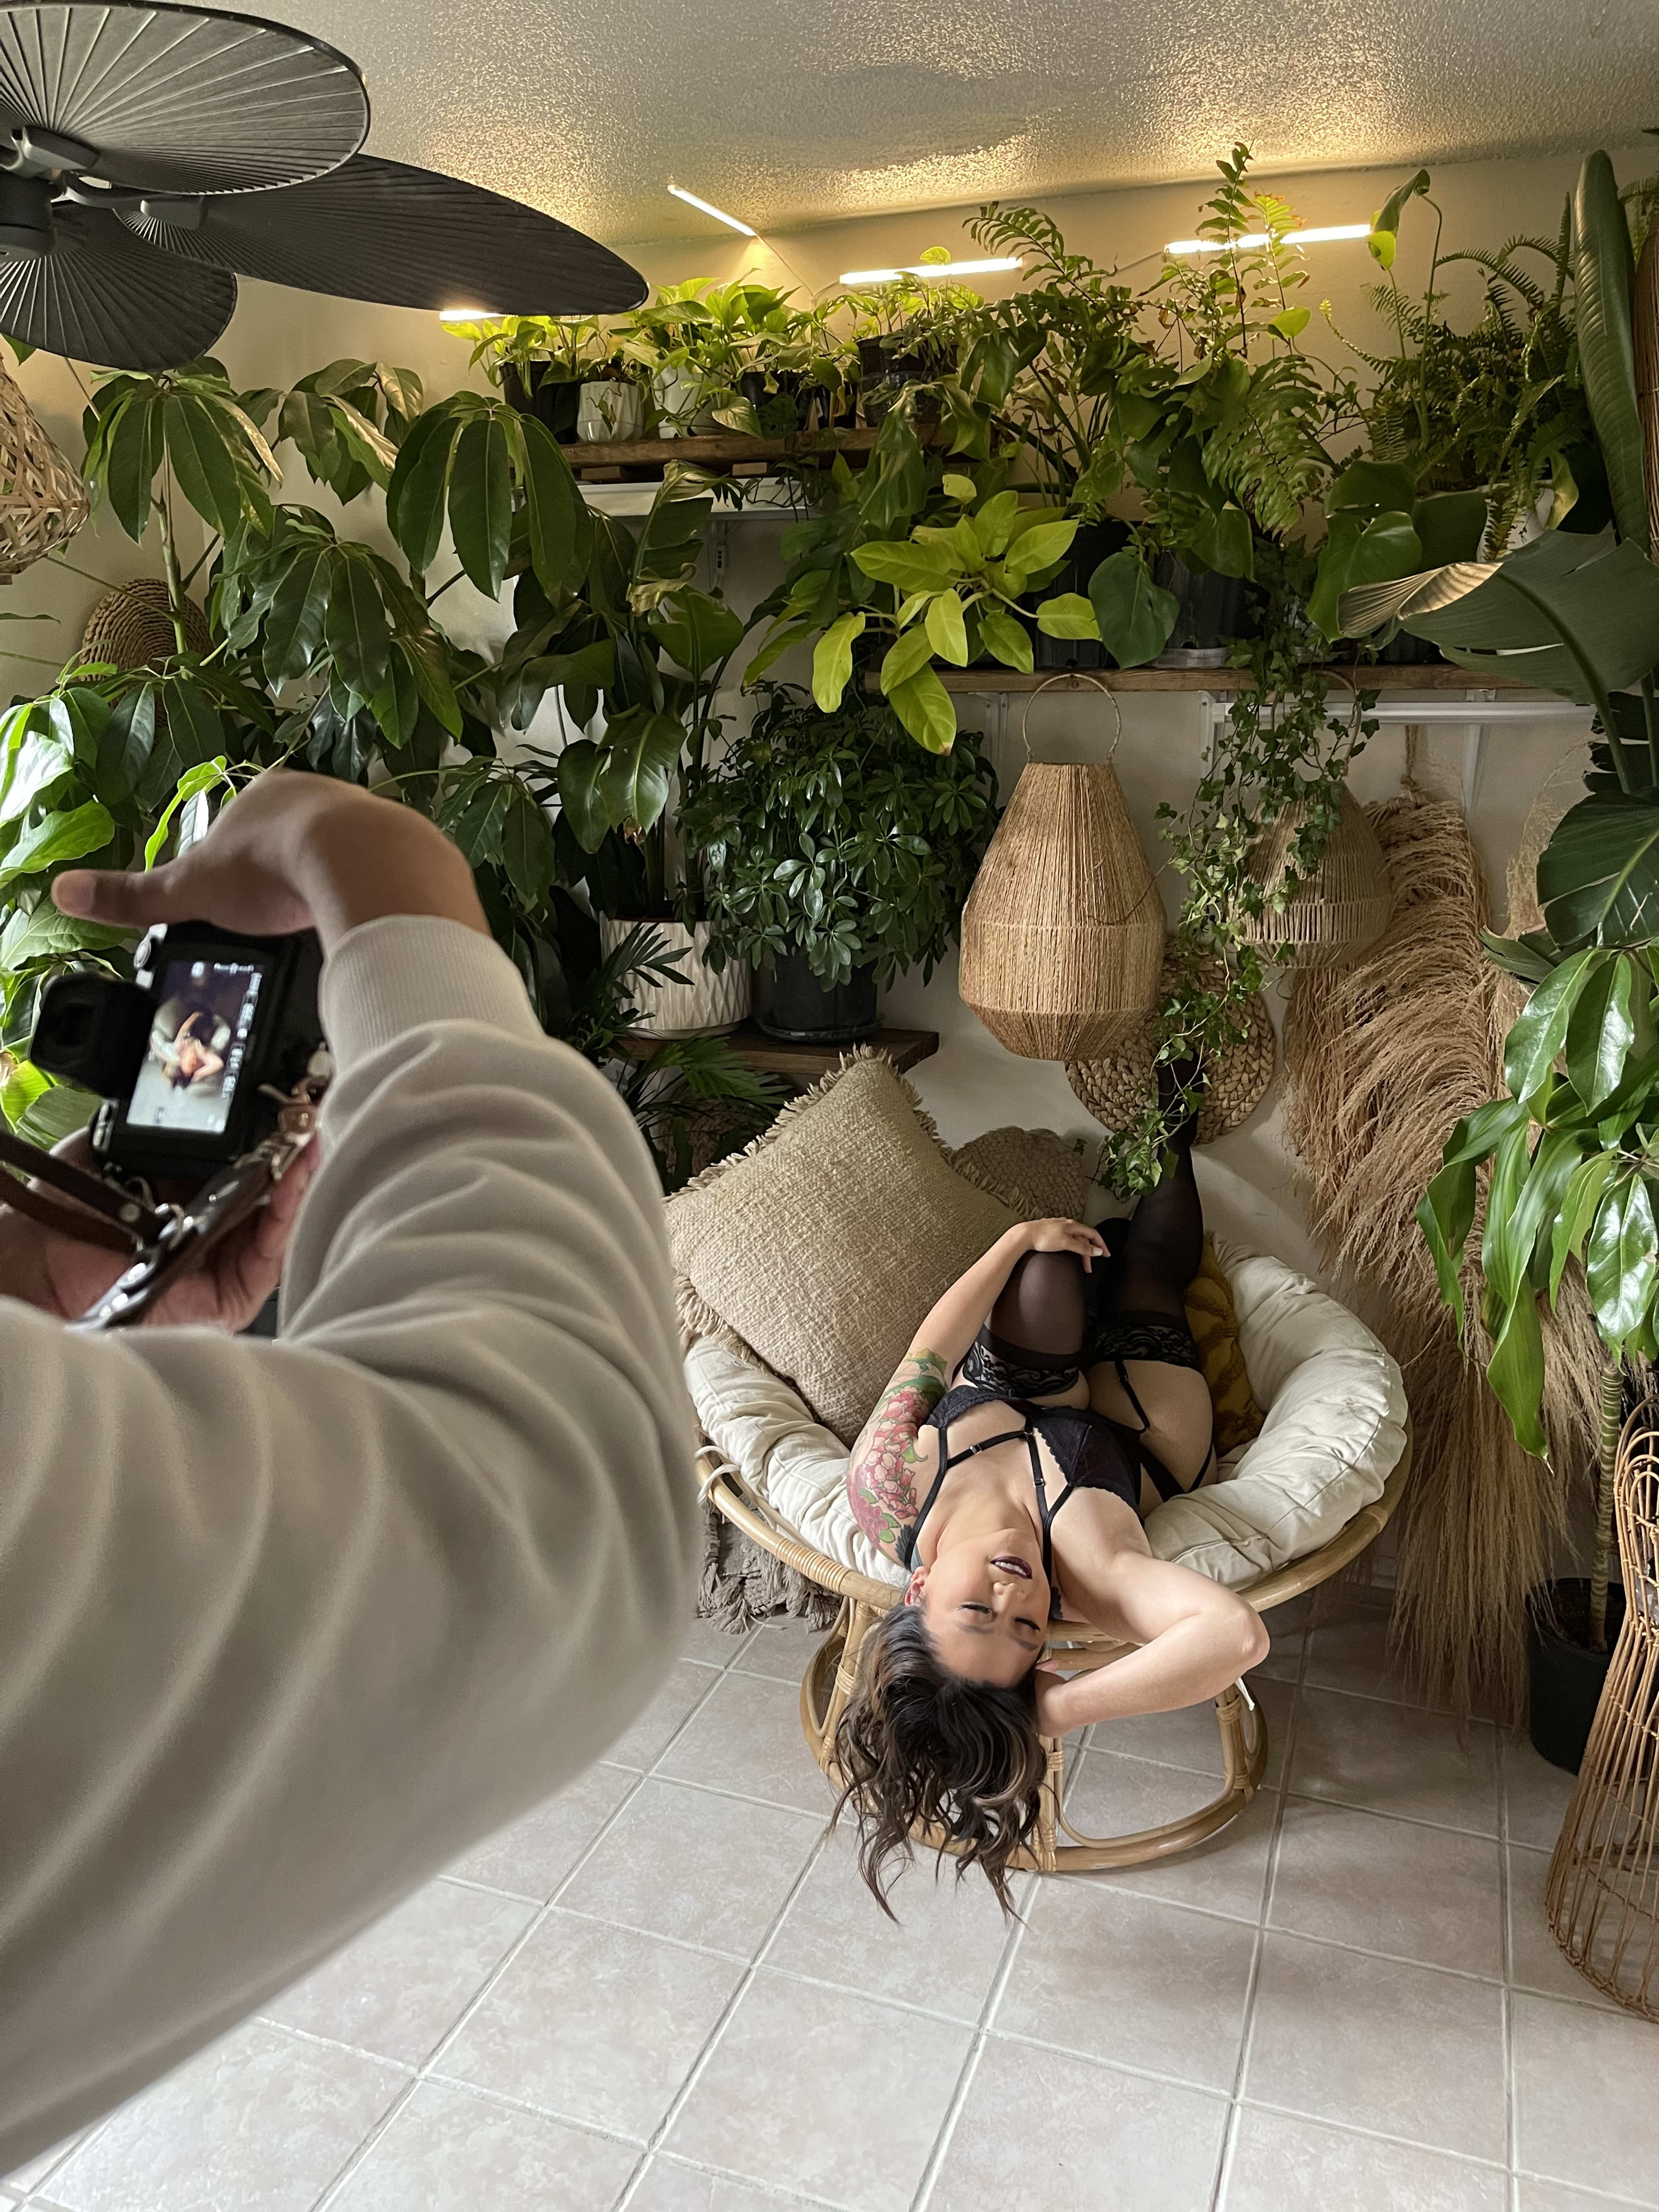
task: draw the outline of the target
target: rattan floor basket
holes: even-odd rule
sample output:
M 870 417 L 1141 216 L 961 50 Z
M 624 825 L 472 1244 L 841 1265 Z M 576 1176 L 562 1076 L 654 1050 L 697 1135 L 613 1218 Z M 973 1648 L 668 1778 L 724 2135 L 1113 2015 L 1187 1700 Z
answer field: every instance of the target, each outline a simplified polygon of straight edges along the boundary
M 1659 2021 L 1659 1402 L 1650 1399 L 1638 1407 L 1625 1426 L 1613 1475 L 1615 1514 L 1626 1599 L 1626 1621 L 1614 1651 L 1572 1800 L 1551 1864 L 1545 1898 L 1551 1932 L 1571 1964 L 1607 1996 L 1647 2019 Z M 1654 2081 L 1659 2084 L 1659 2050 L 1656 2046 Z

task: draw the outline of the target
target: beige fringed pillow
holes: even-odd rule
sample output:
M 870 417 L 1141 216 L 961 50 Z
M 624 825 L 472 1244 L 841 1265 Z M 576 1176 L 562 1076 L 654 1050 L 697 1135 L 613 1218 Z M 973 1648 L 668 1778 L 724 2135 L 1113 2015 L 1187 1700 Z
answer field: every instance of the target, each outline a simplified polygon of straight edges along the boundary
M 883 1058 L 855 1058 L 791 1105 L 748 1151 L 714 1165 L 667 1202 L 668 1234 L 688 1335 L 729 1328 L 805 1400 L 818 1419 L 849 1443 L 859 1431 L 933 1302 L 1021 1216 L 957 1173 L 913 1091 Z

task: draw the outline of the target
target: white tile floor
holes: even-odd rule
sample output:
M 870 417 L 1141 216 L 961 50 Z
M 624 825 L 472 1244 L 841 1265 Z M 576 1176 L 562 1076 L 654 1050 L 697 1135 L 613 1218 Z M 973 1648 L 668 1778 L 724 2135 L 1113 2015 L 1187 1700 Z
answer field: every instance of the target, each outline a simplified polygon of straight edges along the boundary
M 900 1886 L 900 1929 L 882 1921 L 857 1881 L 845 1841 L 824 1835 L 825 1789 L 799 1736 L 796 1692 L 810 1638 L 789 1623 L 737 1643 L 699 1625 L 660 1698 L 606 1762 L 555 1802 L 477 1850 L 276 2004 L 86 2135 L 0 2185 L 0 2203 L 67 2212 L 774 2212 L 793 2204 L 873 2212 L 1592 2212 L 1614 2203 L 1659 2208 L 1659 2032 L 1606 2004 L 1560 1960 L 1541 1918 L 1543 1875 L 1571 1782 L 1485 1723 L 1424 1709 L 1385 1666 L 1382 1615 L 1366 1601 L 1330 1597 L 1313 1626 L 1281 1625 L 1257 1687 L 1274 1735 L 1271 1785 L 1233 1829 L 1190 1856 L 1117 1875 L 1025 1883 L 1023 1924 L 1005 1927 L 982 1885 L 941 1888 L 920 1872 Z M 1217 1765 L 1213 1725 L 1200 1712 L 1100 1729 L 1076 1768 L 1073 1817 L 1098 1832 L 1142 1826 L 1202 1801 Z

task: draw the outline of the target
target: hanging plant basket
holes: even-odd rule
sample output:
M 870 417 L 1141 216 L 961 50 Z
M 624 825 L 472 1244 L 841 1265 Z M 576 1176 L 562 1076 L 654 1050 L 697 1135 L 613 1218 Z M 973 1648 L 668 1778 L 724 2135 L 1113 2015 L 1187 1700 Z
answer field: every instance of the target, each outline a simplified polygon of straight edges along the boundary
M 1156 1003 L 1166 933 L 1164 910 L 1112 765 L 1034 763 L 1029 760 L 981 864 L 962 916 L 960 997 L 1009 1050 L 1024 1057 L 1067 1061 L 1107 1053 L 1134 1035 Z
M 1265 831 L 1250 856 L 1249 870 L 1270 902 L 1261 915 L 1243 921 L 1240 933 L 1262 954 L 1273 957 L 1288 942 L 1299 968 L 1336 968 L 1354 960 L 1384 933 L 1393 915 L 1393 896 L 1380 844 L 1364 811 L 1345 783 L 1340 793 L 1340 818 L 1313 872 L 1301 880 L 1277 908 L 1271 902 L 1292 873 L 1294 838 L 1308 817 L 1304 808 L 1289 807 Z
M 87 520 L 89 506 L 81 478 L 52 441 L 15 380 L 0 368 L 0 582 L 4 582 L 66 542 Z
M 82 659 L 88 662 L 106 662 L 125 672 L 154 666 L 177 653 L 178 642 L 166 583 L 160 579 L 137 579 L 109 592 L 94 605 L 85 626 L 79 647 Z M 205 655 L 212 641 L 205 616 L 196 602 L 185 598 L 183 609 L 183 623 L 187 647 L 194 654 Z

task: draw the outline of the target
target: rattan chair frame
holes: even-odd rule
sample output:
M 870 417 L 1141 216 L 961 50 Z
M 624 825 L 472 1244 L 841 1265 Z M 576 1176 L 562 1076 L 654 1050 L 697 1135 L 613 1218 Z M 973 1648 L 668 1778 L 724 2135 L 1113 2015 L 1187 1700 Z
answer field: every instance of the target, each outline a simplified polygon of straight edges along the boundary
M 842 1601 L 841 1614 L 809 1662 L 799 1693 L 802 1729 L 808 1747 L 831 1783 L 840 1784 L 833 1748 L 838 1723 L 857 1685 L 862 1643 L 875 1622 L 902 1598 L 898 1587 L 836 1561 L 807 1542 L 713 1447 L 704 1446 L 697 1460 L 704 1495 L 736 1528 L 782 1564 Z M 1048 1765 L 1036 1836 L 1014 1864 L 1039 1873 L 1080 1873 L 1138 1864 L 1189 1850 L 1218 1832 L 1244 1810 L 1261 1783 L 1269 1751 L 1266 1718 L 1242 1680 L 1231 1686 L 1214 1702 L 1223 1760 L 1222 1790 L 1208 1803 L 1164 1826 L 1106 1838 L 1085 1836 L 1065 1817 L 1066 1740 L 1044 1738 Z M 1359 1510 L 1328 1544 L 1238 1591 L 1260 1613 L 1268 1612 L 1326 1582 L 1352 1563 L 1386 1526 L 1403 1492 L 1413 1458 L 1409 1422 L 1402 1451 L 1378 1498 Z M 1059 1622 L 1048 1639 L 1047 1652 L 1078 1671 L 1108 1665 L 1129 1648 L 1100 1631 Z M 917 1841 L 937 1844 L 941 1839 L 923 1835 Z

